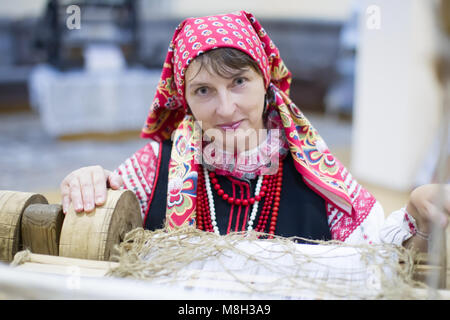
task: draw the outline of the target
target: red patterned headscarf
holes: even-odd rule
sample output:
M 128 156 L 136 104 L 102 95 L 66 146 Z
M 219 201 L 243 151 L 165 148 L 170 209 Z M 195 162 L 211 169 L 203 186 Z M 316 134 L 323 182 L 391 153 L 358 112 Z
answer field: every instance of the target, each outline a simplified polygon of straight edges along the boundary
M 291 74 L 284 64 L 280 57 L 278 49 L 252 14 L 242 11 L 237 13 L 197 18 L 190 18 L 185 20 L 177 27 L 169 46 L 168 53 L 165 60 L 159 84 L 146 124 L 141 134 L 142 138 L 151 138 L 158 141 L 168 139 L 186 114 L 187 108 L 185 97 L 185 73 L 191 61 L 204 52 L 220 47 L 229 47 L 243 51 L 257 62 L 263 76 L 266 90 L 271 82 L 279 89 L 288 95 L 291 81 Z
M 343 166 L 330 152 L 317 132 L 295 104 L 289 99 L 289 89 L 291 81 L 291 74 L 281 59 L 278 49 L 253 15 L 244 11 L 235 13 L 186 19 L 176 29 L 169 47 L 157 91 L 141 136 L 159 141 L 172 138 L 173 144 L 169 169 L 168 193 L 166 218 L 169 226 L 174 227 L 186 224 L 195 225 L 197 181 L 201 152 L 202 132 L 196 125 L 192 115 L 187 114 L 187 104 L 185 98 L 185 73 L 190 62 L 202 53 L 221 47 L 229 47 L 243 51 L 256 61 L 264 78 L 266 89 L 271 91 L 273 98 L 269 108 L 276 110 L 285 133 L 296 168 L 306 183 L 316 192 L 351 217 L 357 217 L 359 208 L 353 204 L 358 196 L 352 192 L 361 188 L 350 187 L 346 181 L 347 171 Z

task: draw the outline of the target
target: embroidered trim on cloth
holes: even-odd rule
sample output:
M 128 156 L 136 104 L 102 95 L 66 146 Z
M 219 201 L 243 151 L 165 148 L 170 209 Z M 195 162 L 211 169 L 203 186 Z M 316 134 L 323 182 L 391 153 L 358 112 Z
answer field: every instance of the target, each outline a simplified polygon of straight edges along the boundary
M 369 214 L 371 211 L 376 201 L 367 191 L 363 190 L 363 194 L 359 197 L 357 201 L 354 205 L 356 209 L 355 211 L 355 215 L 353 216 L 346 215 L 343 211 L 338 208 L 331 203 L 326 203 L 328 222 L 333 240 L 345 241 L 352 232 L 358 227 L 359 227 Z
M 213 143 L 207 143 L 203 142 L 202 163 L 209 171 L 215 171 L 218 175 L 231 176 L 242 179 L 253 179 L 262 174 L 275 174 L 278 169 L 279 160 L 284 158 L 289 150 L 288 143 L 281 125 L 273 125 L 278 123 L 274 118 L 279 117 L 275 110 L 269 116 L 267 123 L 272 124 L 267 126 L 267 134 L 265 139 L 256 147 L 250 150 L 241 153 L 235 156 L 234 154 L 225 150 L 217 148 Z
M 144 222 L 153 196 L 153 191 L 158 172 L 157 168 L 161 155 L 161 146 L 160 144 L 159 158 L 155 153 L 151 144 L 152 143 L 148 143 L 129 158 L 116 169 L 115 172 L 121 175 L 124 182 L 123 189 L 129 189 L 135 193 L 140 205 L 142 218 Z
M 401 246 L 403 242 L 407 240 L 416 234 L 417 227 L 415 219 L 404 209 L 406 208 L 402 208 L 399 210 L 395 211 L 388 216 L 383 227 L 380 231 L 380 237 L 382 242 L 395 244 Z

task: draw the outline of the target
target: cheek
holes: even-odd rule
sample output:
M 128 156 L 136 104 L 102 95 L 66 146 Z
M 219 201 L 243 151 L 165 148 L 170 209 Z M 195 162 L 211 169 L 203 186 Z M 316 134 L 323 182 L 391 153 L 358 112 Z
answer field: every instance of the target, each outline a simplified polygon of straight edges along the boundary
M 197 104 L 199 103 L 193 103 L 189 104 L 189 100 L 188 103 L 192 114 L 194 117 L 196 121 L 201 121 L 202 123 L 202 128 L 205 129 L 212 127 L 213 120 L 212 107 L 211 109 L 209 105 Z
M 251 93 L 253 94 L 248 95 L 243 106 L 245 105 L 245 110 L 244 112 L 248 115 L 252 122 L 259 121 L 262 116 L 264 107 L 264 93 L 261 93 L 260 90 L 256 91 Z

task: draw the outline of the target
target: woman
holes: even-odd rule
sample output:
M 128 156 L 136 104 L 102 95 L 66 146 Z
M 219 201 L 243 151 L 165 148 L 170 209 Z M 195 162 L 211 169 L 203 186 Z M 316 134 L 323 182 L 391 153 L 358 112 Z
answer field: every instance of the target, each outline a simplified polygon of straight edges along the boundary
M 149 229 L 162 228 L 165 222 L 171 228 L 188 224 L 204 230 L 224 234 L 234 231 L 255 230 L 285 236 L 294 236 L 322 240 L 334 239 L 352 243 L 373 243 L 386 242 L 401 245 L 411 245 L 426 250 L 431 221 L 439 222 L 444 227 L 447 223 L 447 216 L 437 213 L 431 202 L 437 191 L 437 186 L 429 185 L 420 187 L 413 191 L 406 207 L 393 213 L 385 220 L 382 208 L 373 196 L 362 187 L 330 152 L 321 137 L 289 97 L 291 74 L 282 61 L 277 48 L 252 14 L 243 11 L 230 14 L 187 19 L 178 26 L 171 41 L 156 94 L 141 136 L 152 140 L 112 172 L 98 166 L 82 168 L 69 174 L 61 184 L 64 212 L 73 203 L 75 210 L 89 212 L 105 202 L 107 186 L 116 189 L 123 187 L 134 191 L 140 201 L 145 227 Z

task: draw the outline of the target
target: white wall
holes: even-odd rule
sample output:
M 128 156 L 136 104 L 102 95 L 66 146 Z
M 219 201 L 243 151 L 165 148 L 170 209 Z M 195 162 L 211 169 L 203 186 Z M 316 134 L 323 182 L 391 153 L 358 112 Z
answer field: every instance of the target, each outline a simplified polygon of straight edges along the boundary
M 442 92 L 433 72 L 432 61 L 434 49 L 431 14 L 429 5 L 433 1 L 411 0 L 361 0 L 362 10 L 360 22 L 360 36 L 357 63 L 352 153 L 351 165 L 353 174 L 363 181 L 398 190 L 405 191 L 412 187 L 418 170 L 436 134 L 440 115 Z M 377 5 L 380 10 L 380 29 L 370 29 L 367 25 L 367 20 L 374 16 L 366 14 L 365 9 L 370 5 Z
M 237 10 L 246 10 L 253 13 L 257 16 L 282 17 L 300 17 L 319 18 L 337 20 L 341 20 L 347 18 L 352 0 L 253 0 L 228 0 L 224 1 L 208 0 L 140 0 L 142 9 L 148 18 L 157 18 L 163 16 L 179 17 L 183 18 L 193 16 L 199 16 L 231 12 Z M 2 0 L 0 3 L 0 17 L 19 18 L 25 16 L 36 16 L 42 11 L 48 1 L 45 0 Z
M 226 13 L 238 10 L 245 10 L 251 12 L 257 17 L 285 17 L 289 18 L 296 17 L 317 18 L 337 20 L 341 20 L 347 18 L 352 0 L 260 0 L 229 0 L 223 1 L 201 0 L 161 0 L 146 3 L 144 0 L 143 4 L 143 8 L 150 7 L 154 9 L 157 7 L 161 8 L 163 12 L 173 17 L 191 17 Z M 152 16 L 148 10 L 146 14 Z

